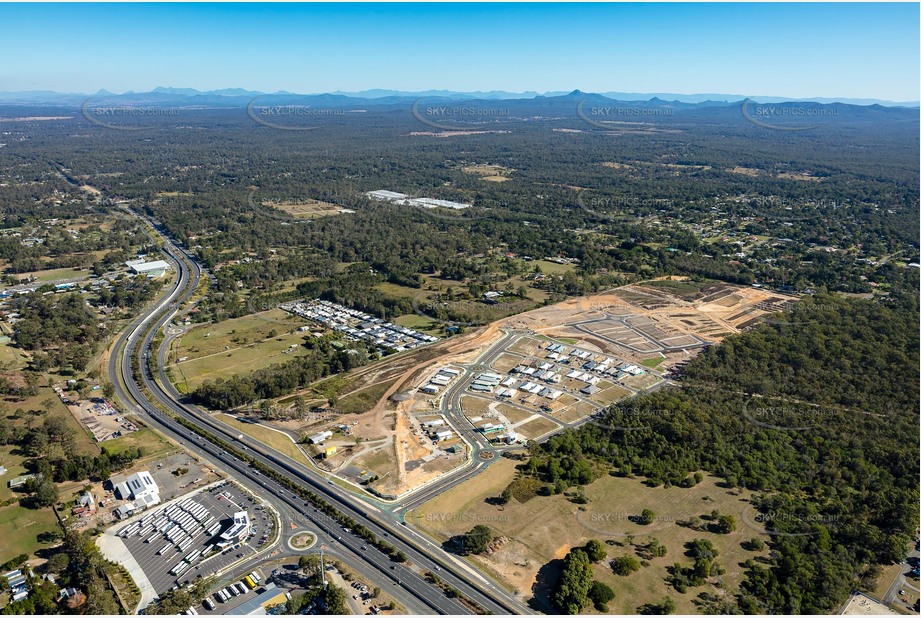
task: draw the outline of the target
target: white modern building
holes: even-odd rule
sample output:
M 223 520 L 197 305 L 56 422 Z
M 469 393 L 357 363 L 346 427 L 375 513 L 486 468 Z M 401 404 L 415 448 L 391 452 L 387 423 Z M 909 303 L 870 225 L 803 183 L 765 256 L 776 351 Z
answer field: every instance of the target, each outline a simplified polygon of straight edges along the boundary
M 232 524 L 227 530 L 220 534 L 220 539 L 217 546 L 226 546 L 240 541 L 246 538 L 250 530 L 250 520 L 246 511 L 241 511 L 234 514 Z
M 156 278 L 165 274 L 170 268 L 169 264 L 162 260 L 158 260 L 149 262 L 137 261 L 133 260 L 125 263 L 135 275 L 145 275 L 151 278 Z
M 405 194 L 387 190 L 368 191 L 367 196 L 373 199 L 388 201 L 404 200 L 408 198 L 409 196 Z
M 137 508 L 147 508 L 160 503 L 159 488 L 149 472 L 145 471 L 140 471 L 126 478 L 125 480 L 117 483 L 113 483 L 116 495 L 121 499 L 126 500 L 133 500 Z

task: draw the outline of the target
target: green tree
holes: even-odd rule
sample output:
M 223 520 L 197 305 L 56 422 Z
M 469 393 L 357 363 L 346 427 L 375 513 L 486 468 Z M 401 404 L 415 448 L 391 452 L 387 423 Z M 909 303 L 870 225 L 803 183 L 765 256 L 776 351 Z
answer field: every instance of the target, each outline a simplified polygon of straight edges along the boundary
M 732 515 L 720 515 L 717 520 L 716 527 L 719 532 L 723 534 L 728 534 L 735 531 L 737 527 L 735 519 Z
M 346 602 L 345 592 L 340 588 L 330 583 L 324 590 L 324 596 L 325 613 L 328 615 L 346 615 L 350 613 Z
M 462 537 L 463 543 L 463 549 L 464 553 L 479 554 L 484 552 L 493 538 L 493 531 L 486 525 L 478 524 Z
M 608 610 L 607 603 L 615 598 L 615 592 L 607 585 L 602 582 L 594 581 L 591 586 L 588 593 L 588 597 L 593 603 L 594 607 L 597 611 L 607 613 Z
M 625 555 L 613 559 L 610 563 L 610 566 L 615 575 L 626 576 L 640 569 L 640 563 L 636 558 L 630 555 Z
M 573 615 L 580 613 L 587 603 L 589 590 L 592 584 L 594 572 L 588 556 L 582 549 L 575 549 L 569 552 L 563 562 L 562 573 L 550 598 L 558 610 L 566 614 Z
M 591 539 L 586 544 L 584 548 L 591 562 L 595 563 L 603 560 L 606 558 L 607 554 L 604 544 L 596 539 Z

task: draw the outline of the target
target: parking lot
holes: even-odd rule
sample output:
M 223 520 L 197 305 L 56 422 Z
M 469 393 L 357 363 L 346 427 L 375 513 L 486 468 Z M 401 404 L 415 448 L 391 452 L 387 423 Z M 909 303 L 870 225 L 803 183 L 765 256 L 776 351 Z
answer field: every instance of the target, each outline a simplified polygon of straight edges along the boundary
M 230 582 L 225 582 L 224 586 L 215 586 L 212 591 L 206 598 L 213 609 L 209 609 L 204 603 L 200 603 L 195 606 L 200 615 L 222 615 L 227 614 L 232 615 L 236 614 L 235 609 L 241 605 L 250 601 L 264 589 L 266 573 L 261 569 L 257 568 L 252 571 L 259 579 L 255 590 L 246 584 L 245 577 L 239 577 Z M 243 591 L 232 590 L 238 594 L 232 594 L 225 602 L 219 595 L 219 590 L 226 590 L 231 593 L 230 584 L 238 584 L 243 584 Z
M 194 456 L 184 452 L 180 452 L 160 460 L 155 466 L 149 470 L 160 490 L 160 497 L 164 502 L 183 495 L 209 484 L 219 479 L 218 475 Z M 182 474 L 177 474 L 182 470 L 187 470 Z
M 245 557 L 253 555 L 264 542 L 271 537 L 274 520 L 253 498 L 232 484 L 224 483 L 204 491 L 183 496 L 171 502 L 154 508 L 129 524 L 114 528 L 114 532 L 118 535 L 131 553 L 158 594 L 176 585 L 188 583 L 200 576 L 208 576 Z M 232 527 L 234 513 L 246 511 L 250 522 L 249 533 L 243 532 L 240 538 L 229 542 L 220 538 L 221 534 Z M 226 543 L 226 547 L 218 547 L 219 542 Z

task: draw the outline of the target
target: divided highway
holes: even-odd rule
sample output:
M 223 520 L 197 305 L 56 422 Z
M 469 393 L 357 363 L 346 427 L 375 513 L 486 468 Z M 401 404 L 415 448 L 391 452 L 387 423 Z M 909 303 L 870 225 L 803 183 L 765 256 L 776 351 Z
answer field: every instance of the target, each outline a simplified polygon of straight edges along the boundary
M 350 561 L 364 562 L 405 592 L 397 597 L 408 607 L 422 605 L 427 613 L 452 614 L 470 614 L 470 609 L 447 596 L 409 567 L 394 562 L 372 545 L 364 545 L 364 540 L 340 529 L 338 523 L 313 508 L 216 445 L 185 428 L 173 416 L 164 413 L 148 398 L 134 379 L 132 359 L 139 355 L 142 383 L 160 406 L 220 439 L 240 443 L 253 459 L 313 491 L 341 512 L 361 523 L 380 538 L 387 540 L 423 570 L 438 571 L 441 579 L 489 611 L 500 614 L 533 613 L 511 595 L 465 565 L 459 565 L 439 548 L 413 531 L 369 514 L 373 507 L 362 502 L 315 471 L 246 436 L 239 440 L 228 426 L 214 420 L 208 413 L 181 401 L 178 393 L 170 385 L 160 362 L 155 363 L 164 385 L 153 379 L 149 361 L 154 337 L 192 295 L 202 276 L 202 269 L 186 252 L 161 233 L 165 250 L 179 275 L 174 286 L 155 306 L 132 323 L 119 338 L 109 362 L 109 372 L 119 398 L 126 404 L 135 403 L 137 412 L 151 419 L 167 434 L 220 462 L 222 466 L 261 488 L 260 495 L 270 494 L 273 502 L 282 504 L 328 536 L 332 547 Z

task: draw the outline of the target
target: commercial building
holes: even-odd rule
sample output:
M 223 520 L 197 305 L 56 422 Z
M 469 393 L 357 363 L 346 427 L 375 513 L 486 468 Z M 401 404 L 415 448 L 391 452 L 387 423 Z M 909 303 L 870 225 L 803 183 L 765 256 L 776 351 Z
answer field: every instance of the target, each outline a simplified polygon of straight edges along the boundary
M 159 488 L 150 473 L 146 471 L 140 471 L 119 482 L 112 478 L 113 485 L 117 498 L 125 500 L 133 500 L 137 507 L 141 507 L 146 508 L 160 503 Z
M 165 274 L 170 268 L 169 264 L 162 260 L 158 260 L 149 262 L 137 261 L 133 260 L 125 263 L 135 275 L 145 275 L 151 278 L 156 278 Z
M 247 511 L 241 511 L 234 514 L 233 518 L 233 522 L 227 530 L 221 533 L 217 545 L 223 547 L 242 541 L 248 536 L 250 528 L 250 520 Z
M 472 204 L 463 203 L 426 197 L 412 198 L 405 194 L 387 190 L 376 190 L 365 193 L 369 198 L 382 201 L 387 201 L 403 205 L 407 205 L 424 208 L 434 208 L 438 207 L 459 210 L 470 208 Z
M 371 198 L 386 201 L 392 201 L 403 200 L 409 197 L 405 194 L 387 190 L 375 190 L 367 193 L 367 196 Z

